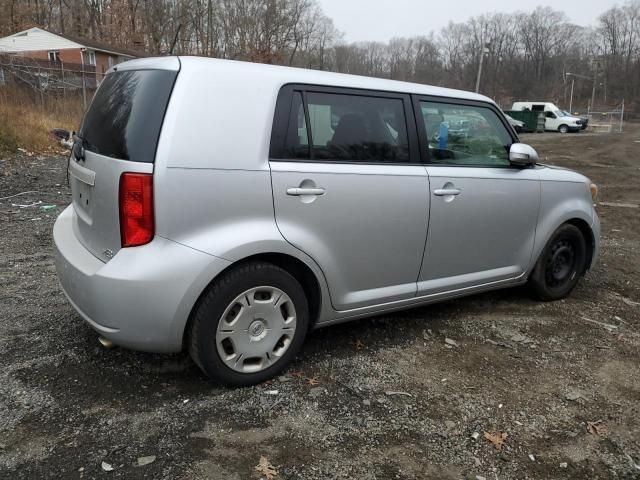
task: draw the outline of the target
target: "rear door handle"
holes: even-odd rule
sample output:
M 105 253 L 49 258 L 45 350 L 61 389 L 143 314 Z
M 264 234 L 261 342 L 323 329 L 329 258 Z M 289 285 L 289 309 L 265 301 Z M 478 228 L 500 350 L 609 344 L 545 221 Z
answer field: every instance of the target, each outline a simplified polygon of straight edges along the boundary
M 451 188 L 448 188 L 444 189 L 438 189 L 434 190 L 434 195 L 439 196 L 447 196 L 454 195 L 452 196 L 458 195 L 461 193 L 461 189 Z
M 314 195 L 325 195 L 325 189 L 320 187 L 313 188 L 295 187 L 289 187 L 286 191 L 287 195 L 291 196 Z

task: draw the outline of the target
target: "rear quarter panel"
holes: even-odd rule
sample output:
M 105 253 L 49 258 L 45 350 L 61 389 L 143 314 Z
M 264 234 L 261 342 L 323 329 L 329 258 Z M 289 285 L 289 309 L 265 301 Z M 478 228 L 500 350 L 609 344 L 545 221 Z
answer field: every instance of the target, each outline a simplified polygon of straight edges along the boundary
M 253 67 L 237 62 L 204 62 L 200 59 L 181 58 L 182 64 L 166 114 L 156 156 L 154 179 L 157 234 L 197 250 L 233 263 L 254 255 L 265 253 L 279 253 L 298 258 L 313 271 L 320 284 L 323 306 L 329 308 L 329 298 L 323 273 L 313 260 L 287 242 L 280 233 L 275 222 L 268 152 L 276 100 L 281 81 L 277 78 L 256 82 L 254 76 L 241 74 L 243 69 Z

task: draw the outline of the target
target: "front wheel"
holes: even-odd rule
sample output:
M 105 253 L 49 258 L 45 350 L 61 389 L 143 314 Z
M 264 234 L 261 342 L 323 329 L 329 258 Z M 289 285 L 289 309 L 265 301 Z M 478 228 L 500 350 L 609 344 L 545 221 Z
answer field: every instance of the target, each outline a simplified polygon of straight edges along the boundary
M 567 125 L 561 125 L 558 130 L 559 130 L 560 133 L 564 134 L 568 133 L 569 129 Z
M 307 300 L 303 289 L 297 280 L 286 271 L 272 264 L 257 262 L 242 266 L 226 273 L 212 284 L 202 298 L 194 311 L 189 336 L 189 351 L 196 364 L 211 378 L 227 385 L 244 386 L 260 383 L 275 376 L 291 362 L 301 347 L 307 332 L 309 317 Z
M 581 231 L 573 225 L 564 224 L 553 234 L 539 258 L 529 279 L 529 284 L 535 297 L 544 301 L 553 301 L 567 297 L 576 286 L 581 276 L 585 271 L 586 261 L 586 241 Z

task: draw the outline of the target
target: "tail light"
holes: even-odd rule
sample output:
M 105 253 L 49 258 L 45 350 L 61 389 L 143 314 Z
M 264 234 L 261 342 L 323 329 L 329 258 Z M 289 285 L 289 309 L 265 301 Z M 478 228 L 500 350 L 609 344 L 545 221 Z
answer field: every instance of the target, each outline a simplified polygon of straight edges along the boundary
M 153 174 L 131 173 L 123 173 L 120 178 L 119 193 L 119 206 L 121 241 L 122 247 L 130 247 L 142 245 L 148 243 L 153 239 L 154 233 L 153 184 Z

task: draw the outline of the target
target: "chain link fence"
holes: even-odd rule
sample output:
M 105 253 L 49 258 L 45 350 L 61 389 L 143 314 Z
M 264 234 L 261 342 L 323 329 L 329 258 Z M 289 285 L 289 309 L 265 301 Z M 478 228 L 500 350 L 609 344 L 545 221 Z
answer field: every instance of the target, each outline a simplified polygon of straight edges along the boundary
M 35 59 L 12 55 L 0 55 L 0 88 L 13 89 L 18 89 L 32 96 L 35 101 L 45 105 L 49 99 L 81 98 L 85 109 L 93 94 L 105 75 L 97 71 L 95 66 L 91 65 L 42 60 Z

